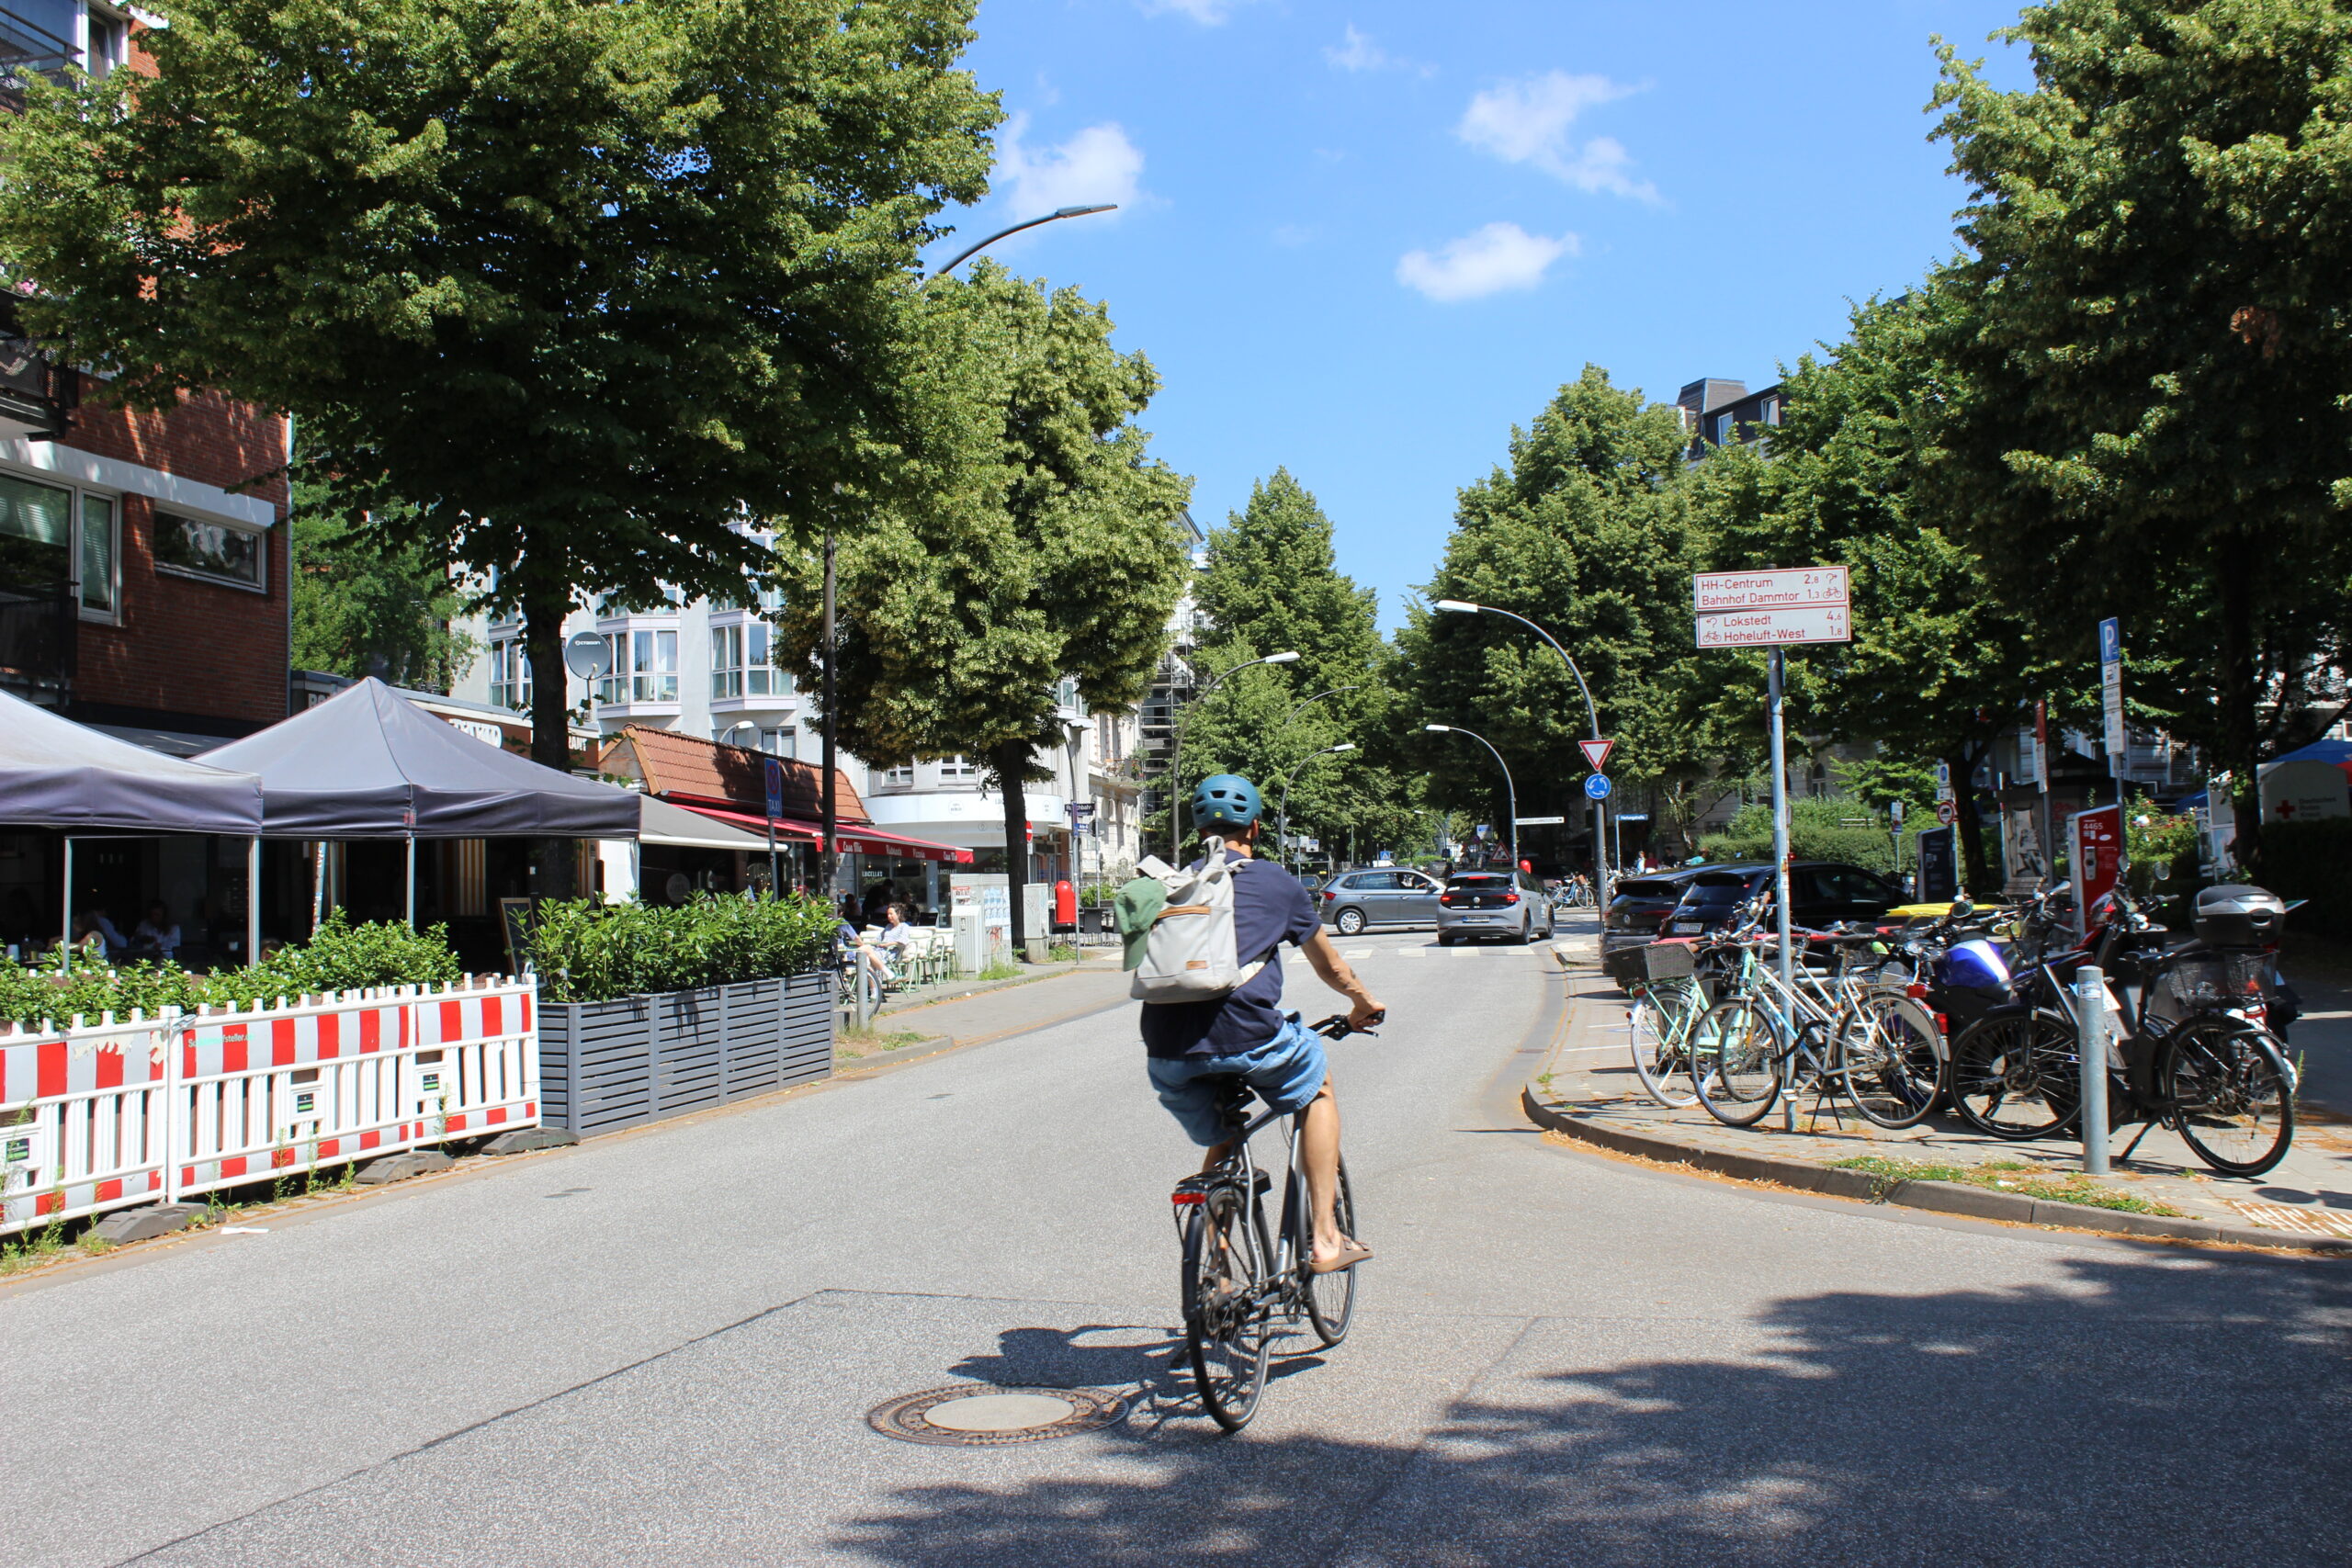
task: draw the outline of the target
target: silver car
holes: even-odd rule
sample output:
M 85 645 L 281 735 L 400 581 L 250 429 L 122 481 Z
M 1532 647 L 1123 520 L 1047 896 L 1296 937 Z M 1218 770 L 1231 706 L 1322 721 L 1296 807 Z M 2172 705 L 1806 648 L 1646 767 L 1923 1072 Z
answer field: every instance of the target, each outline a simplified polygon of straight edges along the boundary
M 1406 868 L 1385 868 L 1346 872 L 1334 875 L 1316 895 L 1323 920 L 1343 935 L 1354 935 L 1375 926 L 1430 925 L 1438 919 L 1442 886 L 1429 875 Z
M 1539 881 L 1524 871 L 1464 871 L 1452 875 L 1438 901 L 1437 920 L 1440 945 L 1450 946 L 1459 941 L 1495 938 L 1526 943 L 1540 937 L 1549 941 L 1555 933 L 1555 911 Z

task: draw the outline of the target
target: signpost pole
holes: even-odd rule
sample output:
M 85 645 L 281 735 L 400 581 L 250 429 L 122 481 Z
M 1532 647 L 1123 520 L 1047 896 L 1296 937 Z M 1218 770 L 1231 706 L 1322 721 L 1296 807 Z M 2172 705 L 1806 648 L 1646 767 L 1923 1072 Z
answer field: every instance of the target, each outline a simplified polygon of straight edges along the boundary
M 1783 703 L 1784 653 L 1777 645 L 1770 650 L 1768 697 L 1770 760 L 1773 787 L 1773 831 L 1778 935 L 1779 941 L 1778 971 L 1784 988 L 1792 985 L 1792 930 L 1788 863 L 1790 818 L 1786 784 Z
M 2038 807 L 2041 855 L 2045 869 L 2045 882 L 2054 885 L 2056 844 L 2051 795 L 2052 761 L 2047 728 L 2047 701 L 2037 701 L 2035 708 L 2036 760 Z M 2080 902 L 2078 886 L 2077 906 L 2079 911 Z
M 763 761 L 767 845 L 770 874 L 770 897 L 780 897 L 779 871 L 776 835 L 777 822 L 781 813 L 783 777 L 781 762 L 771 756 Z

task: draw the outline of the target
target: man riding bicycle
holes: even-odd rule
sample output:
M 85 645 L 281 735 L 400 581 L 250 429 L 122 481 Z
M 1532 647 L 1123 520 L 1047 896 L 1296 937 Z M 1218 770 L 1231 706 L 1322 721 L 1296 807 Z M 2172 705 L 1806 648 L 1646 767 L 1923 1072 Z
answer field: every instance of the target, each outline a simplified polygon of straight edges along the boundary
M 1229 773 L 1203 780 L 1189 801 L 1193 819 L 1233 867 L 1235 945 L 1245 960 L 1265 956 L 1264 967 L 1227 995 L 1208 999 L 1146 1004 L 1140 1020 L 1151 1081 L 1161 1101 L 1196 1144 L 1208 1148 L 1205 1170 L 1223 1158 L 1227 1130 L 1219 1079 L 1242 1078 L 1271 1106 L 1288 1113 L 1306 1110 L 1301 1145 L 1314 1221 L 1312 1268 L 1321 1275 L 1369 1259 L 1373 1253 L 1340 1230 L 1334 1218 L 1341 1124 L 1320 1035 L 1282 1012 L 1281 944 L 1298 945 L 1321 980 L 1351 1001 L 1350 1024 L 1361 1028 L 1375 1023 L 1382 1010 L 1325 934 L 1313 897 L 1286 869 L 1254 857 L 1261 829 L 1262 799 L 1249 780 Z

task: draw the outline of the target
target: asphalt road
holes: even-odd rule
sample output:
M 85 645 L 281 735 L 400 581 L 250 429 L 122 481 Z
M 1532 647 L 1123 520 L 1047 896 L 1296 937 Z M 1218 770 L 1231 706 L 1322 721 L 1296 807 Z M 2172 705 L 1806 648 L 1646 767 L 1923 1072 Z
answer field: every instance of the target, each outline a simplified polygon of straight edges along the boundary
M 2299 1564 L 2352 1561 L 2350 1273 L 2340 1264 L 2175 1249 L 1985 1226 L 1665 1175 L 1545 1144 L 1516 1114 L 1515 1085 L 1556 1027 L 1562 976 L 1522 953 L 1438 953 L 1417 936 L 1346 942 L 1394 1012 L 1388 1031 L 1335 1053 L 1366 1238 L 1375 1246 L 1353 1337 L 1329 1355 L 1284 1360 L 1249 1433 L 1217 1438 L 1171 1358 L 1176 1260 L 1165 1196 L 1192 1156 L 1149 1098 L 1125 1008 L 749 1111 L 593 1145 L 53 1281 L 0 1290 L 0 1562 L 211 1564 Z M 906 1446 L 868 1430 L 864 1413 L 891 1396 L 963 1380 L 1120 1387 L 1138 1406 L 1120 1427 L 1055 1442 L 987 1450 Z

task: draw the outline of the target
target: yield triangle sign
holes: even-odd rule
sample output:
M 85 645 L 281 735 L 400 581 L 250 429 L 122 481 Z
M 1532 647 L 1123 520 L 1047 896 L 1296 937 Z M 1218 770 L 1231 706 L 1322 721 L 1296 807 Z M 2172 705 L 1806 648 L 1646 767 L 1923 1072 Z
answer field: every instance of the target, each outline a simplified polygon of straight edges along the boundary
M 1589 739 L 1577 742 L 1591 771 L 1598 773 L 1602 771 L 1614 744 L 1613 740 L 1602 739 Z

